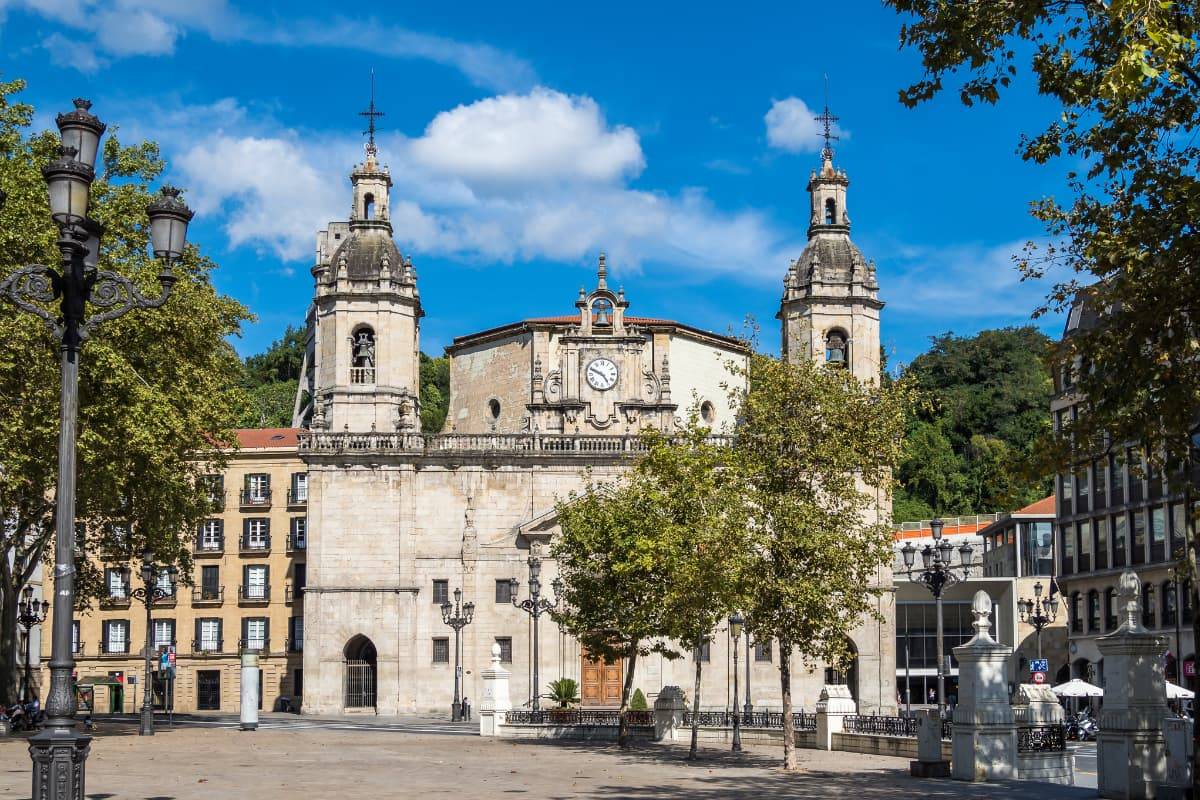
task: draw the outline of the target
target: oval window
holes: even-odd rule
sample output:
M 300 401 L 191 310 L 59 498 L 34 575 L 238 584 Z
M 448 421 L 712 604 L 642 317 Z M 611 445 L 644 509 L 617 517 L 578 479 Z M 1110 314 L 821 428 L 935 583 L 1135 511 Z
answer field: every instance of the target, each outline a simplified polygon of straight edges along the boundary
M 715 412 L 715 408 L 710 401 L 704 401 L 701 406 L 700 410 L 701 416 L 704 422 L 710 425 L 715 422 L 716 413 Z
M 501 404 L 497 399 L 493 398 L 488 401 L 488 406 L 492 419 L 498 419 L 501 412 Z

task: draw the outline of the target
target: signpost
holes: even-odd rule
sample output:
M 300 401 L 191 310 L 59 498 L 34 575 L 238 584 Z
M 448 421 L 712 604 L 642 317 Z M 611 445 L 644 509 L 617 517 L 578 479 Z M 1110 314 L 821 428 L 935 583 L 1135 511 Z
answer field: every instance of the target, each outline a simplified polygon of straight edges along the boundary
M 1031 679 L 1033 684 L 1037 685 L 1046 684 L 1048 669 L 1048 659 L 1040 658 L 1030 660 Z
M 1038 685 L 1046 683 L 1046 672 L 1036 672 L 1032 674 L 1032 679 L 1033 683 Z

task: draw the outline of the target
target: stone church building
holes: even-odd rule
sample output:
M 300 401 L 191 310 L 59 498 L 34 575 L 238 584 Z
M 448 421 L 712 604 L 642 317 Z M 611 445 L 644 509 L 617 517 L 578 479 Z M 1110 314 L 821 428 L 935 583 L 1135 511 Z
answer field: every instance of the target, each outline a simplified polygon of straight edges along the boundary
M 462 686 L 472 703 L 480 694 L 479 673 L 497 642 L 512 676 L 515 707 L 560 675 L 581 680 L 585 704 L 615 704 L 622 678 L 622 665 L 597 665 L 545 615 L 540 621 L 540 687 L 531 686 L 532 620 L 512 603 L 510 577 L 519 580 L 518 601 L 527 598 L 530 554 L 542 554 L 542 596 L 550 595 L 555 568 L 547 547 L 557 532 L 554 503 L 585 483 L 587 469 L 596 480 L 618 474 L 638 455 L 637 432 L 647 426 L 670 432 L 693 407 L 717 430 L 734 422 L 723 384 L 749 354 L 738 340 L 674 321 L 632 315 L 633 300 L 610 284 L 602 254 L 594 285 L 545 315 L 460 337 L 449 347 L 451 388 L 448 414 L 442 431 L 420 430 L 418 375 L 422 305 L 415 265 L 395 244 L 389 214 L 391 178 L 372 144 L 352 174 L 351 217 L 317 233 L 314 299 L 307 316 L 308 340 L 303 401 L 297 401 L 298 453 L 307 471 L 307 581 L 303 595 L 303 710 L 307 713 L 448 711 L 454 686 L 454 633 L 442 620 L 441 604 L 461 588 L 463 601 L 474 602 L 474 620 L 462 630 Z M 879 373 L 879 299 L 874 267 L 851 242 L 846 200 L 849 182 L 827 151 L 810 179 L 811 215 L 807 246 L 786 271 L 779 315 L 785 357 L 841 363 L 865 380 Z M 866 714 L 895 711 L 893 598 L 886 592 L 878 602 L 884 624 L 867 619 L 851 638 L 856 659 L 846 679 Z M 742 666 L 755 708 L 779 708 L 778 654 L 771 642 L 742 643 Z M 705 653 L 703 707 L 724 707 L 729 699 L 729 633 L 720 630 Z M 665 661 L 656 656 L 639 660 L 635 684 L 651 700 L 664 684 L 691 685 L 692 660 Z M 812 708 L 827 671 L 817 667 L 793 676 L 796 707 Z M 891 587 L 891 574 L 881 569 L 879 585 Z M 879 515 L 890 516 L 889 502 L 880 497 Z

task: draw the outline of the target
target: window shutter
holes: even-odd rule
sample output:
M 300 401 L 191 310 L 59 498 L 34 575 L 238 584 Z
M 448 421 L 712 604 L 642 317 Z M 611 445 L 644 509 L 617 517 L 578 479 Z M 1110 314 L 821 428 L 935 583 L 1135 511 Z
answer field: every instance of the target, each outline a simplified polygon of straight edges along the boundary
M 242 542 L 242 546 L 245 547 L 249 541 L 250 525 L 250 518 L 243 519 Z
M 244 643 L 248 643 L 248 625 L 249 619 L 244 617 L 241 621 L 241 639 Z
M 248 493 L 251 488 L 251 475 L 247 473 L 244 477 L 244 490 Z
M 264 652 L 269 651 L 270 627 L 270 618 L 263 618 L 263 628 Z
M 194 649 L 199 650 L 201 646 L 202 634 L 201 625 L 202 627 L 202 620 L 198 617 L 195 621 Z
M 106 622 L 102 627 L 102 633 L 101 652 L 107 652 L 108 648 L 109 636 L 111 622 Z
M 168 620 L 169 632 L 169 644 L 174 645 L 176 644 L 176 624 L 175 620 Z
M 216 630 L 219 649 L 224 649 L 223 636 L 223 620 L 218 618 L 216 621 Z
M 269 493 L 271 486 L 271 477 L 269 473 L 263 475 L 263 486 L 265 491 Z
M 249 585 L 249 565 L 243 565 L 243 577 L 242 581 L 243 593 Z
M 263 535 L 269 537 L 270 533 L 270 518 L 265 518 L 262 520 L 263 526 Z
M 269 566 L 263 566 L 263 577 L 264 593 L 269 594 L 270 581 L 269 574 Z

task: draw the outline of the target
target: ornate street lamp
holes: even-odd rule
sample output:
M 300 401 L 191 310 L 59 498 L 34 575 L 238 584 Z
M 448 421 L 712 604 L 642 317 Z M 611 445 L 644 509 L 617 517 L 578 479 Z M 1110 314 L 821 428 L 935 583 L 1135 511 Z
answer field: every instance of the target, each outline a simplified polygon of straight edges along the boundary
M 943 520 L 935 518 L 930 524 L 934 545 L 926 545 L 921 549 L 922 567 L 920 571 L 913 571 L 917 549 L 910 540 L 901 549 L 907 576 L 911 582 L 923 584 L 932 594 L 935 600 L 936 614 L 938 706 L 940 716 L 944 714 L 946 707 L 942 599 L 944 589 L 963 580 L 968 576 L 973 548 L 966 540 L 958 549 L 961 563 L 957 566 L 952 564 L 954 546 L 947 540 L 943 539 Z
M 454 692 L 452 706 L 452 721 L 460 721 L 462 717 L 462 707 L 460 690 L 461 672 L 461 659 L 460 630 L 472 622 L 475 607 L 473 601 L 461 605 L 462 589 L 457 587 L 454 591 L 454 602 L 453 606 L 448 600 L 440 604 L 444 623 L 454 629 L 455 639 Z
M 31 637 L 32 628 L 44 622 L 48 614 L 50 606 L 49 602 L 43 600 L 39 603 L 33 599 L 33 586 L 25 586 L 22 592 L 22 602 L 18 604 L 17 622 L 25 629 L 25 667 L 23 700 L 27 703 L 32 700 Z
M 1055 621 L 1057 613 L 1058 603 L 1052 596 L 1042 597 L 1043 585 L 1040 581 L 1034 584 L 1034 599 L 1024 598 L 1017 601 L 1021 622 L 1028 624 L 1035 628 L 1038 660 L 1042 658 L 1042 650 L 1041 637 L 1043 629 Z
M 728 618 L 729 632 L 733 648 L 733 676 L 734 680 L 733 697 L 732 742 L 731 751 L 738 752 L 742 750 L 740 727 L 738 672 L 738 660 L 740 640 L 744 623 L 744 618 L 736 612 Z
M 159 297 L 146 298 L 129 277 L 96 268 L 101 227 L 85 222 L 99 138 L 106 126 L 90 113 L 88 101 L 78 100 L 75 110 L 56 119 L 64 142 L 59 157 L 42 171 L 48 186 L 51 215 L 59 228 L 59 268 L 35 264 L 19 268 L 0 281 L 0 297 L 41 318 L 60 341 L 60 426 L 56 491 L 54 591 L 49 691 L 46 705 L 47 727 L 29 740 L 33 767 L 33 796 L 46 800 L 83 800 L 85 793 L 84 766 L 92 739 L 75 729 L 76 698 L 71 679 L 75 661 L 71 651 L 75 586 L 74 560 L 76 484 L 76 442 L 79 356 L 82 342 L 94 327 L 136 308 L 160 307 L 167 301 L 175 280 L 170 264 L 181 256 L 191 213 L 170 190 L 147 208 L 154 253 L 163 260 Z M 58 301 L 60 313 L 53 313 L 43 306 Z M 88 303 L 100 311 L 88 315 Z
M 530 595 L 528 599 L 518 602 L 519 581 L 515 578 L 510 578 L 511 601 L 514 606 L 521 609 L 531 616 L 533 623 L 532 648 L 532 687 L 531 708 L 535 712 L 540 710 L 539 675 L 539 620 L 542 614 L 557 608 L 561 594 L 561 582 L 557 579 L 551 584 L 556 595 L 552 601 L 541 597 L 541 584 L 540 577 L 541 559 L 532 555 L 528 558 L 529 576 L 528 584 Z
M 149 549 L 144 549 L 141 555 L 142 564 L 140 574 L 144 586 L 130 591 L 131 597 L 141 601 L 145 608 L 146 632 L 144 649 L 145 663 L 145 676 L 139 735 L 145 736 L 154 734 L 153 702 L 151 681 L 154 640 L 152 624 L 152 607 L 155 602 L 172 596 L 174 592 L 174 579 L 177 571 L 173 566 L 163 569 L 154 563 L 154 553 Z M 161 587 L 158 583 L 159 574 L 167 573 L 172 584 L 170 588 Z

